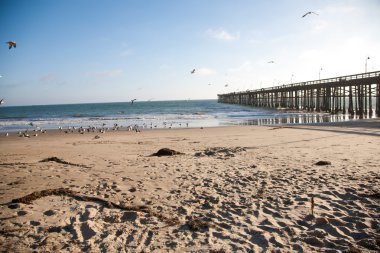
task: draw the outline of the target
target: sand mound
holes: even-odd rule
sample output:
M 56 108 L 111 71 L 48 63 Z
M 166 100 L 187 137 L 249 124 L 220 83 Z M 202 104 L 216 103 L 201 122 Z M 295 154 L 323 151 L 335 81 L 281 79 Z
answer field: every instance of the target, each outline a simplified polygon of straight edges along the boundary
M 119 132 L 106 133 L 106 141 L 100 145 L 96 141 L 88 142 L 88 136 L 76 135 L 47 135 L 35 141 L 40 149 L 30 149 L 30 139 L 0 137 L 0 251 L 9 252 L 287 252 L 380 252 L 380 207 L 379 198 L 380 175 L 379 138 L 373 134 L 357 134 L 357 129 L 346 134 L 326 129 L 322 131 L 284 128 L 279 131 L 270 131 L 265 127 L 240 127 L 236 128 L 195 129 L 147 131 L 137 136 Z M 69 163 L 60 159 L 52 159 L 46 162 L 34 162 L 40 159 L 41 154 L 53 153 L 60 157 L 67 157 L 78 163 L 91 165 L 91 169 L 78 166 L 73 169 Z M 150 156 L 151 150 L 159 150 L 164 145 L 191 155 L 178 155 L 158 158 Z M 331 166 L 315 166 L 318 160 L 331 161 Z M 377 127 L 367 131 L 380 132 Z

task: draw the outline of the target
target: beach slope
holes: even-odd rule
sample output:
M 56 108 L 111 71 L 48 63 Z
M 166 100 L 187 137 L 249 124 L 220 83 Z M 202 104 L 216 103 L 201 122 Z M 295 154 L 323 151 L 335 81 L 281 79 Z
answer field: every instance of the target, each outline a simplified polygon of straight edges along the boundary
M 380 252 L 380 128 L 379 119 L 327 125 L 274 127 L 245 126 L 196 129 L 173 129 L 145 131 L 138 133 L 123 131 L 104 133 L 67 134 L 57 131 L 26 138 L 13 135 L 0 137 L 0 243 L 2 252 L 207 252 L 324 252 L 330 250 L 339 250 L 347 252 Z M 177 152 L 158 153 L 164 147 Z

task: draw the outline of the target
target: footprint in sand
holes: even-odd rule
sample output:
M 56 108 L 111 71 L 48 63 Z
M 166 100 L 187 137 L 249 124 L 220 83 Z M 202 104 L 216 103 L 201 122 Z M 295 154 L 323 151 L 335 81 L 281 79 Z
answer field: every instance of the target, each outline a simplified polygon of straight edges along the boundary
M 41 222 L 37 221 L 30 221 L 30 223 L 29 221 L 30 225 L 34 226 L 38 226 L 41 225 Z
M 45 211 L 43 214 L 47 216 L 52 216 L 56 214 L 57 212 L 53 210 L 47 210 L 49 211 Z
M 97 235 L 97 231 L 98 232 L 95 225 L 95 222 L 89 221 L 86 222 L 81 224 L 83 225 L 80 226 L 80 233 L 84 241 L 86 241 L 92 238 L 93 236 Z
M 20 210 L 22 211 L 18 211 L 17 214 L 19 216 L 24 216 L 28 213 L 26 211 Z
M 87 205 L 85 211 L 80 217 L 80 221 L 84 222 L 90 219 L 93 219 L 98 213 L 98 208 L 97 210 L 96 206 L 91 205 Z

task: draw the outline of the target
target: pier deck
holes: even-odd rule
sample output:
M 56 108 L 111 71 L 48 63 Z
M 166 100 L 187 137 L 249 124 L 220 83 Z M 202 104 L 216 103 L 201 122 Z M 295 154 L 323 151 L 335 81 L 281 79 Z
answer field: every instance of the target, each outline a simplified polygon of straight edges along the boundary
M 321 112 L 338 113 L 347 113 L 354 115 L 362 116 L 367 115 L 372 116 L 374 112 L 380 118 L 380 71 L 371 72 L 331 78 L 311 81 L 295 83 L 267 88 L 222 94 L 218 94 L 218 102 L 222 103 L 237 104 L 257 107 L 284 108 Z

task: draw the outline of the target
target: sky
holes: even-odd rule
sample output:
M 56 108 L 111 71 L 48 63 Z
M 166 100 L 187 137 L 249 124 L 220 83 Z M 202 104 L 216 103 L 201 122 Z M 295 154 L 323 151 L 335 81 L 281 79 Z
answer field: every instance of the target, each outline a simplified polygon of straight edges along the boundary
M 380 0 L 374 0 L 207 0 L 54 0 L 0 0 L 0 97 L 6 100 L 2 106 L 80 103 L 117 102 L 160 100 L 216 99 L 218 94 L 262 88 L 291 83 L 365 72 L 366 62 L 368 72 L 380 70 Z M 18 47 L 9 49 L 6 41 L 15 41 Z M 308 10 L 317 13 L 301 18 Z M 195 68 L 195 74 L 189 73 Z

